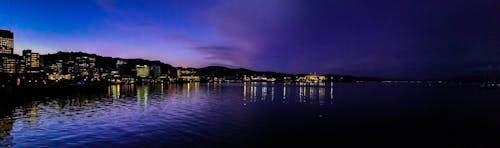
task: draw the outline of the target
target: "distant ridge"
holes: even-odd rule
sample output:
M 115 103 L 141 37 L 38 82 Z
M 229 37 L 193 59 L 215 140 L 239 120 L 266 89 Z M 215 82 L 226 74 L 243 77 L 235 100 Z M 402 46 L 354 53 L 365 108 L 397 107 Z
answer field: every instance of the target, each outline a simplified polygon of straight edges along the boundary
M 96 57 L 96 67 L 107 69 L 112 69 L 116 68 L 116 61 L 121 60 L 126 61 L 125 69 L 131 70 L 135 68 L 136 65 L 151 65 L 161 66 L 161 73 L 172 73 L 179 69 L 190 69 L 196 71 L 196 75 L 213 77 L 236 76 L 242 77 L 243 76 L 264 76 L 280 78 L 287 77 L 304 76 L 309 74 L 292 74 L 268 71 L 258 71 L 244 68 L 232 67 L 228 67 L 219 65 L 215 66 L 208 66 L 200 68 L 196 68 L 188 67 L 189 68 L 176 67 L 158 60 L 149 60 L 137 58 L 122 58 L 102 56 L 96 54 L 81 52 L 63 52 L 61 51 L 56 53 L 40 55 L 43 63 L 51 64 L 50 61 L 61 60 L 71 60 L 67 58 L 82 56 L 89 56 Z M 471 76 L 451 77 L 423 79 L 394 79 L 388 78 L 366 77 L 362 77 L 349 75 L 329 74 L 322 74 L 325 76 L 340 82 L 370 81 L 408 81 L 412 80 L 425 81 L 442 81 L 465 82 L 500 82 L 500 73 L 499 77 L 493 76 L 483 76 L 475 75 Z M 128 73 L 133 73 L 133 71 L 128 71 Z
M 175 67 L 169 64 L 162 62 L 158 60 L 148 60 L 137 58 L 121 58 L 102 56 L 95 54 L 88 53 L 82 52 L 63 52 L 61 51 L 56 53 L 51 54 L 47 54 L 41 55 L 41 59 L 42 63 L 49 64 L 54 64 L 50 63 L 58 60 L 65 60 L 63 61 L 74 60 L 70 58 L 85 56 L 94 57 L 96 58 L 96 67 L 106 70 L 106 69 L 111 70 L 116 68 L 116 64 L 118 60 L 127 61 L 124 68 L 128 70 L 126 73 L 133 74 L 136 65 L 147 65 L 154 66 L 152 65 L 161 66 L 161 73 L 168 73 L 172 74 L 178 69 L 190 69 L 196 71 L 195 75 L 211 77 L 224 77 L 231 76 L 229 77 L 258 76 L 264 76 L 277 78 L 278 80 L 287 77 L 303 76 L 308 74 L 290 74 L 277 72 L 267 71 L 257 71 L 244 68 L 230 68 L 223 66 L 210 66 L 199 68 L 193 68 L 189 67 L 187 68 Z M 375 81 L 380 79 L 368 77 L 358 77 L 346 75 L 327 74 L 328 78 L 333 78 L 339 81 L 350 82 L 362 80 L 367 81 Z

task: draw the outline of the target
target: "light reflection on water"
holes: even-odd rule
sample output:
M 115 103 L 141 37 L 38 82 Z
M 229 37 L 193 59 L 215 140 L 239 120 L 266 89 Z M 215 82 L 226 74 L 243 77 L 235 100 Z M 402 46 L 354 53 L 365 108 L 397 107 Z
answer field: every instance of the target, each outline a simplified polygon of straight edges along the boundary
M 165 143 L 192 143 L 194 139 L 202 139 L 209 141 L 237 135 L 251 125 L 248 121 L 249 112 L 245 106 L 263 103 L 296 104 L 309 104 L 326 105 L 334 103 L 333 90 L 333 84 L 309 84 L 303 83 L 297 84 L 261 83 L 251 82 L 253 83 L 235 84 L 211 83 L 207 84 L 194 83 L 176 84 L 142 85 L 111 85 L 102 93 L 78 93 L 74 96 L 65 96 L 38 98 L 34 98 L 35 101 L 14 108 L 11 114 L 0 118 L 0 137 L 2 146 L 28 147 L 33 146 L 80 146 L 102 142 L 112 145 L 144 144 L 149 141 L 156 141 L 159 136 L 167 139 Z M 225 135 L 215 136 L 220 132 L 225 132 Z
M 304 103 L 324 105 L 327 104 L 333 104 L 335 100 L 334 101 L 333 83 L 297 83 L 299 84 L 291 83 L 269 83 L 247 82 L 243 84 L 243 94 L 245 103 L 254 103 L 260 101 L 278 101 L 284 103 Z
M 496 89 L 449 87 L 430 88 L 423 85 L 407 84 L 389 84 L 371 83 L 365 84 L 301 83 L 294 84 L 288 83 L 187 83 L 181 84 L 147 85 L 113 85 L 93 93 L 79 91 L 70 96 L 53 95 L 41 96 L 31 96 L 27 95 L 24 99 L 33 101 L 0 110 L 0 147 L 112 147 L 116 146 L 145 147 L 165 146 L 176 147 L 196 147 L 256 143 L 311 142 L 326 141 L 330 144 L 334 144 L 333 140 L 346 137 L 362 136 L 368 139 L 400 141 L 396 138 L 433 135 L 436 139 L 457 142 L 470 142 L 483 137 L 500 137 L 500 107 L 500 92 Z

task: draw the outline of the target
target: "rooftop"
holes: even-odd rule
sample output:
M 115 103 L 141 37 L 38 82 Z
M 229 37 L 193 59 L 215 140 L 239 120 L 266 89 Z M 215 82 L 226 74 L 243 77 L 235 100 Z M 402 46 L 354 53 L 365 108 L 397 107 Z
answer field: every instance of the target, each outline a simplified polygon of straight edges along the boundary
M 13 38 L 14 35 L 13 32 L 12 32 L 8 30 L 6 30 L 0 29 L 0 37 L 7 38 Z

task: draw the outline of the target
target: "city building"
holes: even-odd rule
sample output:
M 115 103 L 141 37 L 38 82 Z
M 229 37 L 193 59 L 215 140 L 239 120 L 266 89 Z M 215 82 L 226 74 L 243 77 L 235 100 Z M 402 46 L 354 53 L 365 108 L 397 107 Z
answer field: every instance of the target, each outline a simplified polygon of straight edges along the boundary
M 10 74 L 14 74 L 18 72 L 19 67 L 18 66 L 19 57 L 17 55 L 9 54 L 5 54 L 7 55 L 2 55 L 1 60 L 1 71 L 4 73 Z
M 53 60 L 44 64 L 48 64 L 48 76 L 50 80 L 60 80 L 62 79 L 67 80 L 71 80 L 80 82 L 95 81 L 100 81 L 100 75 L 96 66 L 96 58 L 91 56 L 75 56 L 71 55 L 66 57 L 62 56 L 57 58 L 57 60 Z M 31 66 L 40 66 L 40 63 L 35 61 L 39 56 L 39 54 L 35 54 L 31 53 L 31 63 L 30 61 Z M 25 54 L 28 55 L 28 50 Z
M 13 54 L 14 46 L 14 36 L 13 32 L 6 30 L 1 30 L 0 28 L 0 54 Z
M 0 73 L 4 73 L 13 74 L 18 72 L 16 70 L 18 58 L 14 55 L 13 56 L 14 42 L 14 36 L 13 32 L 6 30 L 0 30 Z
M 292 77 L 286 76 L 288 77 L 283 77 L 283 82 L 293 82 L 294 78 L 293 80 Z
M 22 56 L 25 64 L 20 67 L 25 67 L 23 71 L 24 71 L 27 73 L 39 73 L 40 71 L 40 54 L 36 53 L 34 53 L 30 50 L 23 50 L 23 54 Z M 22 64 L 21 62 L 20 64 Z
M 70 80 L 74 77 L 69 73 L 68 74 L 66 70 L 65 72 L 63 65 L 64 65 L 63 60 L 57 60 L 57 61 L 49 66 L 48 77 L 49 80 L 53 80 L 57 81 L 62 80 Z
M 200 80 L 200 76 L 196 76 L 196 71 L 193 69 L 186 69 L 182 68 L 177 70 L 177 81 L 182 82 L 199 82 Z
M 182 69 L 178 69 L 177 72 L 177 76 L 188 75 L 193 75 L 197 72 L 192 69 L 188 69 L 180 68 Z
M 127 64 L 128 63 L 124 60 L 117 60 L 116 64 L 116 68 L 118 68 L 122 67 L 122 66 Z
M 93 77 L 97 70 L 96 67 L 96 58 L 94 57 L 83 56 L 81 57 L 76 57 L 75 62 L 76 62 L 75 64 L 76 68 L 75 68 L 78 72 L 78 74 L 76 75 L 85 76 L 91 76 Z
M 311 75 L 302 76 L 304 77 L 300 77 L 296 80 L 299 82 L 304 82 L 313 83 L 324 82 L 326 79 L 326 77 L 324 76 L 313 74 L 309 74 Z
M 136 72 L 137 72 L 136 76 L 141 78 L 145 78 L 149 77 L 150 73 L 150 70 L 148 65 L 136 65 Z
M 224 77 L 208 76 L 204 76 L 201 78 L 204 82 L 208 82 L 210 83 L 215 82 L 220 83 L 225 81 L 225 78 Z
M 180 82 L 198 82 L 200 81 L 200 77 L 198 76 L 190 75 L 186 75 L 188 76 L 178 76 L 177 80 Z
M 156 65 L 152 65 L 154 66 L 151 66 L 150 71 L 151 74 L 154 79 L 157 79 L 161 77 L 162 75 L 161 71 L 161 67 Z
M 251 81 L 251 77 L 249 77 L 245 75 L 244 74 L 243 80 L 244 82 L 248 82 Z
M 14 36 L 13 32 L 6 30 L 1 30 L 0 28 L 0 73 L 11 74 L 17 74 L 17 73 L 21 74 L 26 72 L 27 67 L 30 71 L 34 69 L 31 69 L 32 65 L 36 66 L 38 70 L 40 66 L 40 55 L 36 53 L 32 55 L 31 50 L 22 51 L 24 55 L 25 54 L 29 55 L 29 58 L 26 58 L 26 56 L 20 56 L 16 54 L 12 53 L 14 52 Z M 28 61 L 29 63 L 26 62 Z
M 277 80 L 274 78 L 269 78 L 265 76 L 253 76 L 249 79 L 251 79 L 251 81 L 264 82 L 273 82 Z
M 64 67 L 64 69 L 63 69 L 61 69 L 63 73 L 67 74 L 71 74 L 76 75 L 78 74 L 78 66 L 75 61 L 76 60 L 73 60 L 70 56 L 70 59 L 69 60 L 64 62 L 61 60 L 57 62 L 56 63 L 56 64 L 60 64 L 62 68 Z

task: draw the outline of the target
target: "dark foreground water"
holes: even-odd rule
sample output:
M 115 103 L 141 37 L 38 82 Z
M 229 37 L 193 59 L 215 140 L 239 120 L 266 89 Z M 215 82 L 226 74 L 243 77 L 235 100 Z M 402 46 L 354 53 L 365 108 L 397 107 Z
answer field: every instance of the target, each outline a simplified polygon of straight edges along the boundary
M 423 85 L 405 84 L 294 84 L 267 83 L 223 84 L 209 84 L 191 83 L 189 84 L 169 84 L 149 86 L 145 85 L 113 85 L 104 90 L 94 93 L 76 92 L 69 96 L 57 95 L 37 96 L 23 95 L 23 100 L 34 100 L 3 109 L 0 119 L 0 147 L 102 147 L 121 146 L 140 147 L 163 146 L 185 147 L 260 146 L 304 144 L 313 145 L 394 145 L 406 147 L 418 145 L 428 147 L 490 147 L 500 136 L 500 89 L 467 87 L 431 87 Z M 0 99 L 22 99 L 14 97 Z

